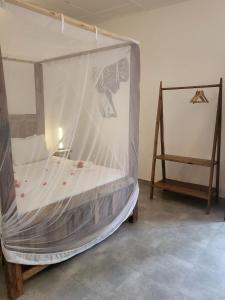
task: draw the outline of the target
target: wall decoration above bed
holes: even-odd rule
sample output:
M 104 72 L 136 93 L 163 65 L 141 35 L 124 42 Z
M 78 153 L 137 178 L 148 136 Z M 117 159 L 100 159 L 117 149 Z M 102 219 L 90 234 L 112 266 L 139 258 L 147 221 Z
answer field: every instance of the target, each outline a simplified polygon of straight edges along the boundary
M 101 73 L 96 86 L 97 89 L 100 94 L 104 94 L 105 96 L 104 98 L 100 100 L 99 108 L 102 116 L 105 118 L 117 117 L 117 111 L 114 102 L 113 98 L 113 94 L 115 94 L 120 90 L 120 86 L 122 82 L 127 82 L 129 79 L 129 63 L 127 59 L 128 58 L 122 58 L 117 62 L 111 65 L 106 66 Z
M 100 30 L 96 44 L 95 27 L 83 24 L 66 17 L 64 32 L 61 32 L 61 15 L 44 10 L 19 0 L 9 0 L 0 11 L 0 37 L 2 49 L 0 53 L 0 176 L 1 222 L 1 243 L 4 256 L 9 295 L 13 300 L 23 293 L 23 281 L 44 268 L 45 266 L 63 261 L 90 248 L 108 237 L 128 218 L 134 223 L 137 219 L 138 175 L 139 76 L 140 72 L 140 61 L 139 46 L 134 42 Z M 26 85 L 14 84 L 15 92 L 11 93 L 11 76 L 5 76 L 8 70 L 10 60 L 10 72 L 19 72 L 20 66 L 29 64 L 29 68 L 23 68 L 24 72 L 29 69 L 27 76 L 34 82 L 28 93 L 19 93 L 20 88 L 26 89 Z M 106 97 L 110 108 L 99 114 L 99 103 L 102 96 Z M 19 114 L 11 104 L 18 103 L 17 95 L 30 98 L 19 101 Z M 34 100 L 32 111 L 28 110 L 26 104 Z M 56 154 L 63 144 L 64 152 L 60 155 Z M 58 128 L 63 128 L 63 134 L 58 138 Z M 99 71 L 93 81 L 93 68 Z M 32 271 L 26 266 L 35 266 Z M 10 106 L 6 99 L 10 95 Z

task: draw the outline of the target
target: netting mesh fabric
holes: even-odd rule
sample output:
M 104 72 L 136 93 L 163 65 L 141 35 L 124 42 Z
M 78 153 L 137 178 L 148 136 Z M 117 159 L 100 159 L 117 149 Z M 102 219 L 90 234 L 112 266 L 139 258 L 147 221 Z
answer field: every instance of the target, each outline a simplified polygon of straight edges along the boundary
M 8 261 L 23 264 L 49 264 L 59 262 L 85 250 L 108 237 L 131 215 L 137 202 L 138 192 L 137 174 L 138 164 L 139 73 L 139 49 L 136 44 L 123 42 L 100 36 L 97 41 L 95 34 L 67 25 L 62 33 L 59 29 L 59 22 L 8 4 L 5 8 L 0 8 L 0 33 L 2 56 L 0 70 L 0 103 L 1 107 L 0 118 L 0 151 L 1 167 L 0 171 L 1 199 L 1 241 L 4 254 Z

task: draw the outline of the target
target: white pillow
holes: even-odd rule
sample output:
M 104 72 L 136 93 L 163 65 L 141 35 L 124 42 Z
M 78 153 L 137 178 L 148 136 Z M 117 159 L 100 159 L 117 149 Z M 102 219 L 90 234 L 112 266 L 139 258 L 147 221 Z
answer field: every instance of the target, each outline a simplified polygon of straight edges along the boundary
M 11 139 L 12 149 L 12 153 L 13 161 L 14 165 L 22 165 L 47 159 L 49 155 L 46 144 L 44 135 L 36 135 L 25 138 L 13 138 Z

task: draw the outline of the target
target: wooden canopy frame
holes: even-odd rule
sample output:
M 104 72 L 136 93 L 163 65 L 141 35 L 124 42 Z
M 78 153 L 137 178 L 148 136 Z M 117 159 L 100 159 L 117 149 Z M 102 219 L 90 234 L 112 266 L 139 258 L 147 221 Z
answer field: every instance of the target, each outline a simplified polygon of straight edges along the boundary
M 54 19 L 57 20 L 61 21 L 61 13 L 46 9 L 34 4 L 29 3 L 23 0 L 6 0 L 4 1 L 17 6 L 46 16 Z M 85 30 L 95 33 L 96 31 L 96 26 L 92 25 L 86 23 L 67 16 L 65 14 L 64 19 L 66 23 L 79 28 Z M 129 38 L 119 35 L 113 33 L 100 28 L 98 28 L 98 33 L 107 37 L 126 42 L 129 41 L 135 43 L 137 42 L 130 38 Z
M 218 202 L 219 196 L 220 161 L 221 143 L 222 106 L 222 97 L 223 79 L 221 78 L 219 84 L 189 86 L 171 87 L 163 87 L 162 82 L 160 82 L 158 106 L 156 121 L 155 132 L 153 155 L 151 176 L 150 199 L 153 199 L 154 188 L 157 188 L 183 194 L 194 197 L 203 199 L 207 201 L 206 213 L 209 214 L 213 197 L 214 195 Z M 204 89 L 207 88 L 218 88 L 219 91 L 218 96 L 217 110 L 214 134 L 211 157 L 209 160 L 205 159 L 172 155 L 166 154 L 165 150 L 164 135 L 163 103 L 163 91 L 194 89 Z M 166 176 L 166 161 L 202 166 L 210 169 L 208 186 L 205 186 L 184 182 L 168 179 Z M 156 161 L 161 159 L 162 173 L 162 180 L 155 182 L 155 177 Z M 215 188 L 213 187 L 214 169 L 215 165 L 217 167 L 216 172 L 216 184 Z M 161 154 L 157 156 L 158 140 L 160 136 Z
M 18 130 L 20 130 L 20 125 L 18 128 L 18 121 L 21 122 L 24 131 L 24 122 L 28 131 L 25 132 L 33 135 L 33 131 L 41 133 L 44 132 L 44 126 L 43 117 L 44 111 L 43 100 L 43 77 L 42 64 L 48 62 L 61 60 L 113 49 L 131 45 L 131 58 L 139 54 L 139 49 L 135 42 L 131 39 L 119 36 L 110 32 L 98 28 L 99 34 L 122 42 L 119 44 L 81 52 L 77 53 L 73 53 L 40 61 L 34 61 L 12 57 L 2 57 L 0 47 L 0 140 L 0 162 L 4 155 L 5 162 L 0 173 L 0 185 L 2 204 L 2 213 L 6 212 L 15 198 L 15 191 L 11 147 L 6 147 L 10 136 L 10 126 L 14 136 L 18 136 Z M 23 117 L 16 115 L 8 116 L 7 99 L 4 77 L 3 64 L 3 60 L 13 61 L 17 62 L 34 64 L 37 115 L 26 115 Z M 22 295 L 24 291 L 24 282 L 47 267 L 49 266 L 26 266 L 7 262 L 3 257 L 8 295 L 10 299 L 16 299 Z M 9 3 L 46 16 L 57 20 L 61 20 L 61 14 L 59 13 L 47 10 L 21 0 L 5 0 Z M 140 74 L 139 65 L 140 63 L 139 58 L 137 62 L 131 62 L 131 82 L 132 100 L 139 96 L 139 91 L 134 91 L 134 82 L 139 78 Z M 73 26 L 92 32 L 96 32 L 96 27 L 76 20 L 64 15 L 65 22 Z M 138 203 L 129 219 L 130 223 L 135 223 L 138 218 Z M 137 121 L 133 111 L 130 111 L 130 119 L 132 128 L 138 135 L 138 129 L 134 129 L 133 121 Z M 133 167 L 131 172 L 138 172 Z M 138 102 L 135 107 L 138 111 Z M 16 121 L 13 128 L 14 120 Z M 0 246 L 0 254 L 2 255 Z M 136 72 L 134 75 L 134 69 Z
M 94 26 L 67 16 L 65 14 L 64 18 L 64 22 L 75 27 L 91 32 L 96 33 L 97 30 L 98 34 L 122 42 L 117 45 L 108 46 L 86 51 L 82 51 L 78 53 L 74 53 L 60 57 L 56 57 L 48 59 L 44 59 L 41 61 L 35 61 L 23 59 L 12 57 L 3 57 L 3 59 L 8 60 L 27 63 L 33 63 L 31 64 L 47 62 L 63 59 L 66 58 L 70 58 L 81 55 L 94 53 L 95 52 L 104 51 L 108 49 L 112 49 L 126 45 L 131 45 L 138 42 L 130 38 L 124 37 Z M 42 8 L 34 4 L 29 3 L 23 0 L 4 0 L 6 2 L 31 11 L 48 17 L 56 20 L 61 21 L 62 16 L 61 13 Z

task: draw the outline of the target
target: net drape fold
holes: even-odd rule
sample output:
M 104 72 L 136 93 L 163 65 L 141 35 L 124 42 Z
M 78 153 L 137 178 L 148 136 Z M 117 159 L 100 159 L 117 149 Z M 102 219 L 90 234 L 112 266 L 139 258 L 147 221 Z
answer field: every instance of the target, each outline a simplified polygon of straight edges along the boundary
M 48 264 L 60 262 L 88 249 L 108 237 L 131 215 L 136 205 L 138 196 L 138 140 L 140 59 L 139 48 L 136 44 L 124 45 L 115 40 L 115 48 L 113 42 L 101 37 L 96 40 L 95 35 L 87 37 L 87 32 L 79 33 L 66 25 L 62 34 L 57 28 L 58 22 L 48 20 L 46 16 L 31 18 L 27 12 L 9 5 L 5 9 L 0 11 L 0 32 L 2 57 L 15 52 L 13 40 L 8 38 L 6 33 L 12 31 L 10 26 L 16 22 L 15 18 L 24 13 L 24 19 L 18 19 L 17 33 L 21 28 L 22 42 L 17 41 L 18 55 L 30 53 L 28 59 L 34 60 L 33 69 L 27 67 L 28 62 L 1 60 L 0 77 L 0 87 L 7 93 L 0 94 L 1 109 L 0 114 L 0 141 L 1 233 L 1 243 L 4 254 L 8 262 L 24 264 Z M 88 49 L 99 49 L 95 51 L 76 54 L 79 41 L 85 51 L 85 38 L 87 38 Z M 63 56 L 59 59 L 43 62 L 46 52 L 49 57 L 52 50 L 52 57 Z M 24 76 L 31 82 L 23 85 Z M 74 53 L 74 55 L 64 56 L 59 54 Z M 112 46 L 99 50 L 105 44 Z M 31 109 L 22 102 L 32 104 Z M 40 49 L 32 49 L 34 44 Z M 36 58 L 41 53 L 44 57 Z M 31 111 L 36 106 L 36 112 Z M 13 107 L 13 112 L 8 109 Z

